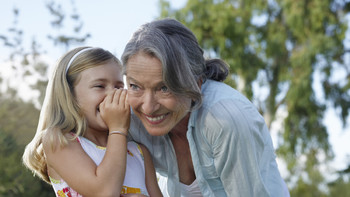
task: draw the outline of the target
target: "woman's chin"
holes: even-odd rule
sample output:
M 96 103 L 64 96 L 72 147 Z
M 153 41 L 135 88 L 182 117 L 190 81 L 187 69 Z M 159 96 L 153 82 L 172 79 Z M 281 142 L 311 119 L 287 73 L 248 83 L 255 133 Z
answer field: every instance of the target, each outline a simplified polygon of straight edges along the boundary
M 167 134 L 169 132 L 165 131 L 150 129 L 149 131 L 146 127 L 147 132 L 151 135 L 154 136 L 162 136 Z
M 168 132 L 168 130 L 164 128 L 152 126 L 145 126 L 145 128 L 150 135 L 155 136 L 162 136 L 167 134 Z

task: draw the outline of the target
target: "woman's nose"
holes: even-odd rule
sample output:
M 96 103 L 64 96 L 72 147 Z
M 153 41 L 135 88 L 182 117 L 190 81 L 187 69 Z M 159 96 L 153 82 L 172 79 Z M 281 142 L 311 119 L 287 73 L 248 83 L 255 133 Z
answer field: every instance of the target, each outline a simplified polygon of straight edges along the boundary
M 150 115 L 154 113 L 155 111 L 159 109 L 160 103 L 159 105 L 158 100 L 155 94 L 150 92 L 146 93 L 145 94 L 142 99 L 143 99 L 142 108 L 143 113 Z

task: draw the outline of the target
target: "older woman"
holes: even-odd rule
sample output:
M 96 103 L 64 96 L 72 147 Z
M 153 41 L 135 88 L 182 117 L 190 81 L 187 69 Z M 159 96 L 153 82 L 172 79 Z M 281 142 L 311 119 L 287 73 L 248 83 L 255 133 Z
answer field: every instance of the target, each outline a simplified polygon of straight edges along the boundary
M 194 34 L 178 21 L 171 19 L 162 19 L 145 24 L 135 32 L 125 48 L 122 58 L 128 89 L 128 99 L 133 111 L 132 122 L 129 133 L 134 140 L 147 146 L 152 155 L 157 172 L 161 175 L 167 177 L 167 192 L 169 196 L 261 196 L 283 196 L 285 186 L 277 167 L 272 141 L 267 128 L 263 119 L 252 103 L 237 91 L 222 82 L 228 74 L 228 69 L 225 63 L 218 59 L 205 60 L 201 49 Z

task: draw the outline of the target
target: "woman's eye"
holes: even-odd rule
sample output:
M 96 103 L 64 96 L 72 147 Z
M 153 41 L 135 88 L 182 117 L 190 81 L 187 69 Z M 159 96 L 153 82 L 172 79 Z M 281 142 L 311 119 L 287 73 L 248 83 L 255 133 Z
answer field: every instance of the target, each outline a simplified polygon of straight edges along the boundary
M 96 85 L 93 87 L 98 88 L 104 88 L 104 86 L 102 85 Z
M 169 87 L 163 86 L 159 89 L 163 92 L 167 92 L 166 93 L 169 91 L 168 88 Z
M 134 84 L 130 84 L 129 86 L 131 90 L 138 90 L 140 88 L 138 86 Z

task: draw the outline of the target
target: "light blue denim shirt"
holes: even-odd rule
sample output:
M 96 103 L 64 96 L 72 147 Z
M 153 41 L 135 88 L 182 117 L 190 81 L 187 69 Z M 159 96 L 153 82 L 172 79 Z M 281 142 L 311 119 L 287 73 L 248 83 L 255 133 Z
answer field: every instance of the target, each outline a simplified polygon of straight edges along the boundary
M 252 103 L 241 94 L 226 84 L 210 80 L 207 80 L 202 86 L 203 104 L 199 109 L 192 111 L 189 120 L 187 136 L 189 143 L 196 179 L 204 197 L 215 196 L 221 197 L 230 196 L 255 197 L 273 196 L 278 197 L 285 196 L 286 188 L 284 182 L 281 177 L 275 159 L 274 149 L 270 135 L 263 118 Z M 129 133 L 132 139 L 145 145 L 149 150 L 153 157 L 154 164 L 157 172 L 162 175 L 168 177 L 167 187 L 169 196 L 176 197 L 181 195 L 176 155 L 170 139 L 168 135 L 162 136 L 150 136 L 147 132 L 138 118 L 133 114 Z

